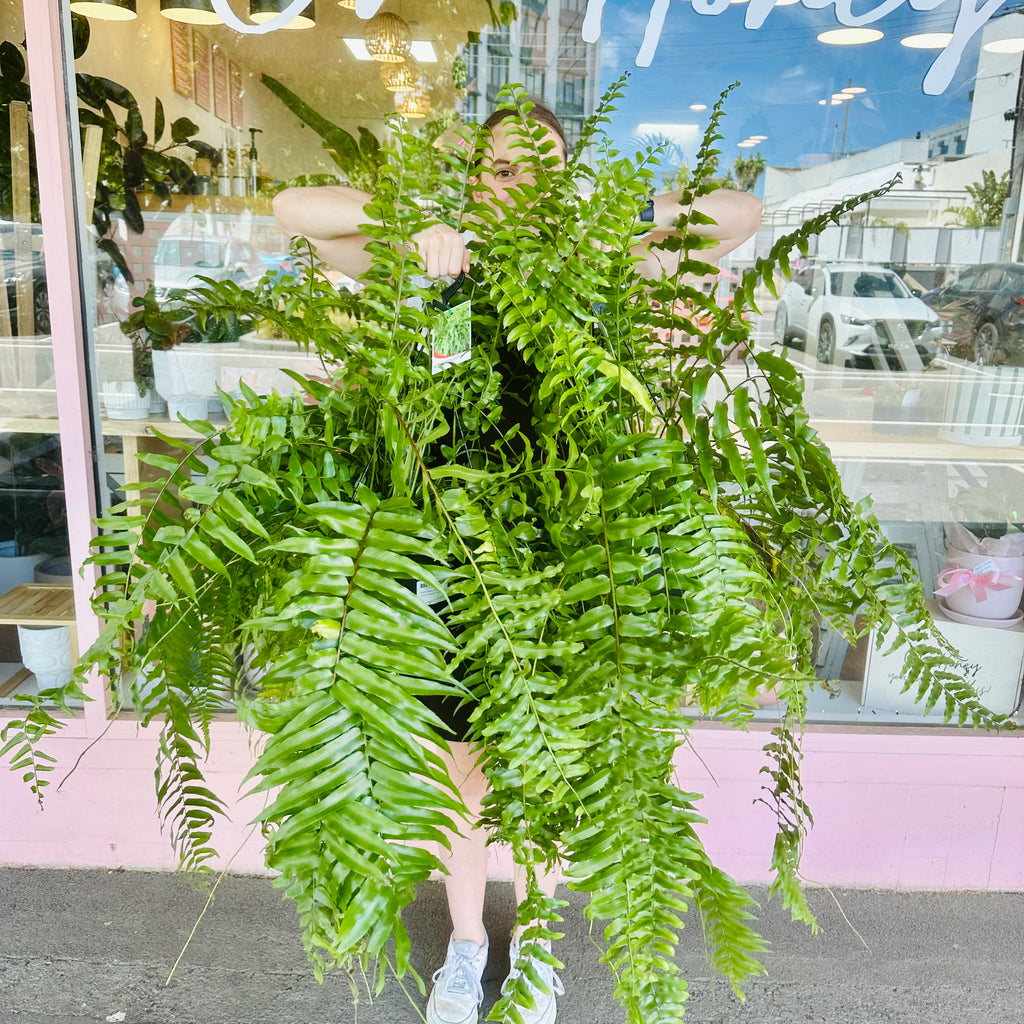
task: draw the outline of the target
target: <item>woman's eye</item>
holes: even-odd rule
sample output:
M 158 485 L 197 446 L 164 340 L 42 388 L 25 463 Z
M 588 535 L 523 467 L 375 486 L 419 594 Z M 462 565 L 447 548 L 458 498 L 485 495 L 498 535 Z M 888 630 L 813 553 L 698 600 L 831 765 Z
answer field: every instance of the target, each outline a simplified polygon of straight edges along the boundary
M 504 168 L 497 171 L 495 177 L 501 180 L 512 180 L 516 177 L 517 171 L 513 168 Z

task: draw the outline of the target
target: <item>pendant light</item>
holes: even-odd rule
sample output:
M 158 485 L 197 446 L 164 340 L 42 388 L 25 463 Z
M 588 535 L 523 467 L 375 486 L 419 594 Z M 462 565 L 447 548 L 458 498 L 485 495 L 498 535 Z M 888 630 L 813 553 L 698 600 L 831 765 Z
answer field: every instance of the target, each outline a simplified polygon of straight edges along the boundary
M 212 25 L 223 24 L 223 20 L 215 11 L 210 0 L 160 0 L 160 10 L 162 15 L 169 20 L 196 25 Z
M 292 0 L 249 0 L 249 16 L 251 21 L 257 23 L 263 23 L 275 17 L 288 7 Z M 314 28 L 315 24 L 315 4 L 311 1 L 308 6 L 298 15 L 282 27 L 291 30 Z
M 430 108 L 429 98 L 425 92 L 417 90 L 396 97 L 396 111 L 403 117 L 407 119 L 425 118 L 429 112 Z
M 72 0 L 70 7 L 71 11 L 94 19 L 116 21 L 127 21 L 137 18 L 136 5 L 135 0 Z
M 343 9 L 350 10 L 355 10 L 357 0 L 337 0 L 338 6 Z
M 410 53 L 412 40 L 411 30 L 406 22 L 399 16 L 389 12 L 380 12 L 366 23 L 364 35 L 368 51 L 374 60 L 383 63 L 399 63 L 407 59 Z
M 418 83 L 418 70 L 413 60 L 410 58 L 400 63 L 388 63 L 380 65 L 380 75 L 382 83 L 387 90 L 394 93 L 403 92 L 409 92 L 417 89 Z

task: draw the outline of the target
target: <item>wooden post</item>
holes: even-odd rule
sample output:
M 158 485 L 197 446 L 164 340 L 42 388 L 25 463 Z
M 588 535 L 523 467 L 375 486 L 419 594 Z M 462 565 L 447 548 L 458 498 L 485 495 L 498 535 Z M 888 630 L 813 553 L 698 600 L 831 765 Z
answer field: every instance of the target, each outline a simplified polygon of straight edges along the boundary
M 14 100 L 10 105 L 12 188 L 15 260 L 15 269 L 18 274 L 16 288 L 17 334 L 22 337 L 30 337 L 35 334 L 33 301 L 34 293 L 33 269 L 34 254 L 33 250 L 30 177 L 28 119 L 28 104 Z

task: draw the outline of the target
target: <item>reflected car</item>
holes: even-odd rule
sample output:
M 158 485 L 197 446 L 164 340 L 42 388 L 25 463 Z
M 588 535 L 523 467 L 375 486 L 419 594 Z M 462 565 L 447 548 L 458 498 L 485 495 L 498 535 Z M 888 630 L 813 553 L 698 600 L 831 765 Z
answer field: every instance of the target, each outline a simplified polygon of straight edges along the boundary
M 950 341 L 960 356 L 992 366 L 1007 363 L 1019 364 L 1024 353 L 1024 264 L 1004 262 L 975 265 L 962 269 L 951 282 L 925 295 L 925 301 L 949 323 Z
M 939 314 L 914 295 L 894 271 L 877 265 L 847 263 L 811 265 L 796 272 L 780 296 L 775 316 L 774 335 L 777 343 L 804 347 L 826 365 L 850 366 L 857 369 L 917 370 L 933 361 L 947 326 Z

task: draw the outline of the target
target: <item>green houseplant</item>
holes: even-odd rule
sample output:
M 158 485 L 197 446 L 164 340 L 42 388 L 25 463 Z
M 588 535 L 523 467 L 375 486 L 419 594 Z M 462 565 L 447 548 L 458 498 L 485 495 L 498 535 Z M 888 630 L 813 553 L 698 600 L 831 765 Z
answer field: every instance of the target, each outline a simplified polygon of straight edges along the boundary
M 591 895 L 587 915 L 601 924 L 618 997 L 633 1022 L 678 1021 L 687 990 L 672 957 L 688 904 L 700 911 L 714 963 L 736 986 L 760 968 L 749 897 L 708 858 L 695 831 L 700 799 L 672 784 L 672 758 L 689 721 L 684 702 L 739 728 L 751 720 L 758 695 L 774 688 L 784 710 L 767 746 L 765 799 L 778 815 L 773 889 L 798 918 L 811 922 L 796 870 L 809 815 L 799 784 L 799 736 L 813 671 L 812 625 L 821 614 L 851 638 L 881 623 L 910 645 L 904 683 L 957 720 L 994 726 L 934 626 L 903 554 L 888 545 L 865 505 L 852 505 L 801 404 L 802 382 L 791 363 L 769 350 L 727 369 L 724 355 L 751 337 L 742 314 L 759 282 L 849 203 L 782 240 L 746 276 L 726 309 L 675 274 L 647 288 L 629 254 L 657 168 L 656 151 L 624 160 L 598 134 L 623 86 L 617 84 L 586 129 L 578 153 L 597 140 L 603 156 L 593 169 L 576 156 L 515 195 L 515 215 L 501 219 L 469 195 L 475 137 L 455 149 L 436 215 L 455 225 L 471 212 L 481 239 L 470 277 L 474 357 L 436 376 L 424 355 L 427 333 L 444 318 L 436 290 L 421 288 L 407 242 L 426 222 L 409 169 L 416 138 L 399 130 L 370 207 L 373 263 L 356 304 L 358 326 L 340 332 L 330 318 L 347 298 L 323 296 L 304 305 L 303 330 L 335 364 L 328 382 L 301 379 L 302 397 L 244 395 L 225 425 L 181 446 L 181 460 L 151 459 L 162 475 L 101 520 L 94 561 L 107 568 L 95 604 L 108 625 L 77 673 L 135 671 L 149 686 L 133 695 L 146 720 L 160 723 L 158 797 L 183 866 L 203 870 L 214 856 L 210 829 L 223 804 L 202 777 L 211 719 L 231 697 L 242 720 L 266 736 L 249 778 L 272 797 L 260 820 L 275 881 L 296 901 L 313 970 L 379 965 L 371 987 L 411 968 L 402 911 L 438 860 L 408 840 L 440 840 L 461 806 L 439 761 L 420 740 L 442 741 L 419 695 L 473 693 L 490 785 L 482 824 L 529 873 L 523 952 L 549 958 L 536 941 L 555 934 L 561 903 L 540 893 L 534 873 L 560 857 L 568 884 Z M 496 417 L 498 346 L 513 346 L 539 374 L 531 438 L 513 429 L 486 452 L 474 442 Z M 45 705 L 82 696 L 78 683 L 36 699 L 24 718 L 5 727 L 3 752 L 39 793 L 48 764 L 38 742 L 60 725 Z M 197 310 L 262 315 L 255 296 L 220 286 L 191 296 Z M 696 277 L 710 272 L 682 218 L 683 238 L 665 244 Z M 706 189 L 722 104 L 716 106 L 690 189 Z M 443 590 L 455 633 L 415 596 L 414 580 Z M 493 1015 L 514 1020 L 526 985 L 520 980 Z M 294 285 L 310 294 L 322 272 L 314 267 Z M 689 309 L 712 325 L 697 332 L 677 309 Z M 891 585 L 893 562 L 906 584 Z

